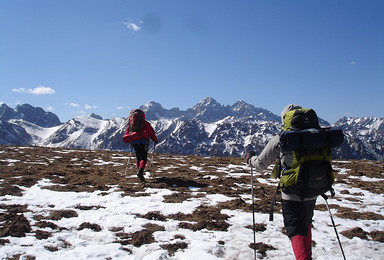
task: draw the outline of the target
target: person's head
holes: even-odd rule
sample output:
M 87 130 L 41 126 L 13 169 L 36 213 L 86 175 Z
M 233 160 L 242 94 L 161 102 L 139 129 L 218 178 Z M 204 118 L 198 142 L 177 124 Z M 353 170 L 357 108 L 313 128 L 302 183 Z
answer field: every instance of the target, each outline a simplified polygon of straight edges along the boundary
M 290 104 L 288 105 L 282 110 L 281 115 L 282 124 L 284 125 L 284 117 L 286 113 L 292 110 L 299 109 L 303 108 L 299 105 L 295 104 Z

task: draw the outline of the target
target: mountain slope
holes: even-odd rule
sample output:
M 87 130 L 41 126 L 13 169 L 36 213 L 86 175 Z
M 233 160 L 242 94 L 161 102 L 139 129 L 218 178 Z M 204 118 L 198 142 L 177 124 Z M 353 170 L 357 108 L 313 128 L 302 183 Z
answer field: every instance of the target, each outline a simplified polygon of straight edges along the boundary
M 205 98 L 193 107 L 183 111 L 177 108 L 165 109 L 158 103 L 152 101 L 139 107 L 146 112 L 146 116 L 156 131 L 159 141 L 155 151 L 162 153 L 187 155 L 220 156 L 241 156 L 245 150 L 254 150 L 259 154 L 271 138 L 280 132 L 280 117 L 267 110 L 239 101 L 231 106 L 223 106 L 212 98 Z M 129 145 L 122 142 L 122 136 L 128 123 L 126 118 L 103 119 L 95 115 L 77 117 L 65 123 L 61 123 L 54 114 L 26 105 L 18 106 L 18 109 L 11 109 L 4 104 L 0 107 L 1 129 L 0 144 L 13 145 L 35 145 L 51 147 L 60 147 L 105 150 L 130 150 Z M 335 126 L 340 128 L 344 131 L 346 139 L 342 146 L 336 149 L 334 156 L 338 158 L 351 159 L 363 159 L 384 160 L 383 146 L 384 140 L 384 119 L 368 117 L 366 118 L 343 118 L 336 122 Z M 321 126 L 330 126 L 328 122 L 320 119 Z M 38 113 L 44 120 L 34 118 Z

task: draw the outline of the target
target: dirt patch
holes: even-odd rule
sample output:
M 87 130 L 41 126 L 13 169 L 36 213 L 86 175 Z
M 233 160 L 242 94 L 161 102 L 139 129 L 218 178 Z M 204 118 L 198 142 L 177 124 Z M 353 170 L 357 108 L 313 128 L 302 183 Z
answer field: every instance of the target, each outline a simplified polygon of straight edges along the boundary
M 41 228 L 51 228 L 52 230 L 56 230 L 60 228 L 55 224 L 51 222 L 43 221 L 37 221 L 39 222 L 35 223 L 35 226 Z
M 266 227 L 267 225 L 263 223 L 255 223 L 255 226 L 251 225 L 246 226 L 246 228 L 252 229 L 253 230 L 257 232 L 262 232 L 266 230 Z
M 248 246 L 254 250 L 257 250 L 257 253 L 259 253 L 263 256 L 261 257 L 266 257 L 266 252 L 270 250 L 276 250 L 276 248 L 271 245 L 269 245 L 261 242 L 259 243 L 255 243 L 257 244 L 252 243 Z
M 190 193 L 192 192 L 177 192 L 169 195 L 165 195 L 164 197 L 164 201 L 162 202 L 169 203 L 182 203 L 182 202 L 192 198 L 202 197 L 206 196 L 204 194 L 196 195 Z
M 173 256 L 177 250 L 178 251 L 180 249 L 184 249 L 188 247 L 188 244 L 184 242 L 175 242 L 177 243 L 166 244 L 160 245 L 160 247 L 168 251 L 170 256 Z
M 53 220 L 59 220 L 63 218 L 69 218 L 78 217 L 78 215 L 76 211 L 72 210 L 53 210 L 47 218 Z
M 143 218 L 151 220 L 166 221 L 166 216 L 162 215 L 160 212 L 156 211 L 157 212 L 148 212 L 148 213 L 143 215 L 139 214 L 137 214 L 137 216 Z
M 129 244 L 138 247 L 142 246 L 144 244 L 150 244 L 154 242 L 155 242 L 155 240 L 153 236 L 153 233 L 157 231 L 163 231 L 166 229 L 162 226 L 161 226 L 154 224 L 149 224 L 145 226 L 143 230 L 137 231 L 133 233 L 129 233 L 119 232 L 115 234 L 119 239 L 119 240 L 115 241 L 123 245 L 127 245 Z
M 354 238 L 352 237 L 357 237 L 363 239 L 367 239 L 367 234 L 369 233 L 363 230 L 363 229 L 359 227 L 355 227 L 355 228 L 348 230 L 340 232 L 341 234 L 350 239 Z
M 346 218 L 356 220 L 360 219 L 361 220 L 384 220 L 384 216 L 381 215 L 373 212 L 359 212 L 352 209 L 351 208 L 339 207 L 335 216 L 343 218 Z
M 217 207 L 199 206 L 195 210 L 192 214 L 187 214 L 179 213 L 174 215 L 170 215 L 169 217 L 180 221 L 189 221 L 187 222 L 182 222 L 179 224 L 179 228 L 190 229 L 194 231 L 205 229 L 211 230 L 226 231 L 230 225 L 226 221 L 230 216 L 221 213 L 221 208 Z
M 52 236 L 53 235 L 49 232 L 41 230 L 37 230 L 35 233 L 35 237 L 40 240 L 45 239 L 46 239 Z
M 340 168 L 346 168 L 350 170 L 346 174 L 342 174 L 336 173 L 335 177 L 338 183 L 345 183 L 353 187 L 362 189 L 370 191 L 371 193 L 382 194 L 384 187 L 384 182 L 381 180 L 383 176 L 384 170 L 384 162 L 382 161 L 355 160 L 348 161 L 348 163 L 335 160 L 333 164 Z M 364 180 L 361 178 L 355 178 L 360 177 L 376 178 L 377 181 L 368 180 Z
M 384 231 L 373 231 L 369 233 L 369 235 L 372 239 L 373 240 L 375 241 L 384 243 Z
M 224 202 L 219 203 L 218 206 L 219 208 L 233 210 L 239 209 L 248 212 L 252 212 L 252 205 L 247 203 L 242 199 L 240 198 L 238 198 L 236 199 Z
M 14 214 L 10 213 L 12 214 L 7 214 L 5 218 L 6 222 L 2 225 L 0 232 L 0 237 L 5 237 L 9 236 L 16 237 L 25 237 L 26 233 L 30 233 L 32 231 L 30 223 L 25 217 L 23 214 L 19 215 Z
M 359 227 L 356 227 L 351 229 L 339 232 L 341 233 L 341 234 L 350 239 L 357 237 L 361 239 L 377 241 L 378 242 L 384 242 L 384 231 L 373 231 L 368 233 L 368 232 Z
M 4 245 L 9 243 L 11 242 L 7 239 L 0 239 L 0 245 Z
M 98 232 L 102 230 L 102 228 L 97 224 L 86 222 L 82 223 L 77 229 L 77 230 L 90 229 L 96 232 Z

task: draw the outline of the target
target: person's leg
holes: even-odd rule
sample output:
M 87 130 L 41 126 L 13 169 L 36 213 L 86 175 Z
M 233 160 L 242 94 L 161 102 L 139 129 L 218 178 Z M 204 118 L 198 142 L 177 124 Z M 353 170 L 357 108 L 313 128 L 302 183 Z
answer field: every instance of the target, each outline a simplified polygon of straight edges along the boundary
M 291 243 L 294 254 L 296 259 L 299 260 L 308 260 L 312 259 L 311 257 L 310 250 L 307 245 L 307 237 L 303 235 L 296 235 L 291 238 Z
M 143 172 L 146 166 L 148 154 L 149 139 L 145 139 L 141 145 L 141 153 L 140 160 L 139 169 L 143 169 Z
M 307 226 L 307 246 L 310 250 L 310 254 L 312 254 L 312 234 L 311 227 L 312 229 L 312 224 L 311 224 Z
M 135 148 L 136 155 L 137 161 L 137 166 L 138 172 L 137 174 L 139 178 L 141 181 L 145 181 L 144 174 L 144 170 L 146 163 L 145 148 L 144 144 L 140 143 L 139 144 L 135 144 L 134 148 Z
M 287 234 L 291 241 L 292 246 L 296 259 L 304 260 L 311 259 L 311 243 L 308 242 L 311 241 L 309 230 L 308 227 L 311 224 L 313 215 L 313 211 L 316 201 L 291 201 L 283 200 L 282 203 L 283 211 L 284 225 L 287 231 Z

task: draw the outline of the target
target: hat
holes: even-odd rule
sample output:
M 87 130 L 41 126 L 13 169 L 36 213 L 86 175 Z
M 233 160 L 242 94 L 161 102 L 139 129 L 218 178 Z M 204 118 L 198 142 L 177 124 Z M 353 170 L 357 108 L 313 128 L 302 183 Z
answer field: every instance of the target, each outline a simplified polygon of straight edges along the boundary
M 284 117 L 286 113 L 292 110 L 299 109 L 303 108 L 299 105 L 295 104 L 290 104 L 288 105 L 282 110 L 281 115 L 282 124 L 284 124 Z

